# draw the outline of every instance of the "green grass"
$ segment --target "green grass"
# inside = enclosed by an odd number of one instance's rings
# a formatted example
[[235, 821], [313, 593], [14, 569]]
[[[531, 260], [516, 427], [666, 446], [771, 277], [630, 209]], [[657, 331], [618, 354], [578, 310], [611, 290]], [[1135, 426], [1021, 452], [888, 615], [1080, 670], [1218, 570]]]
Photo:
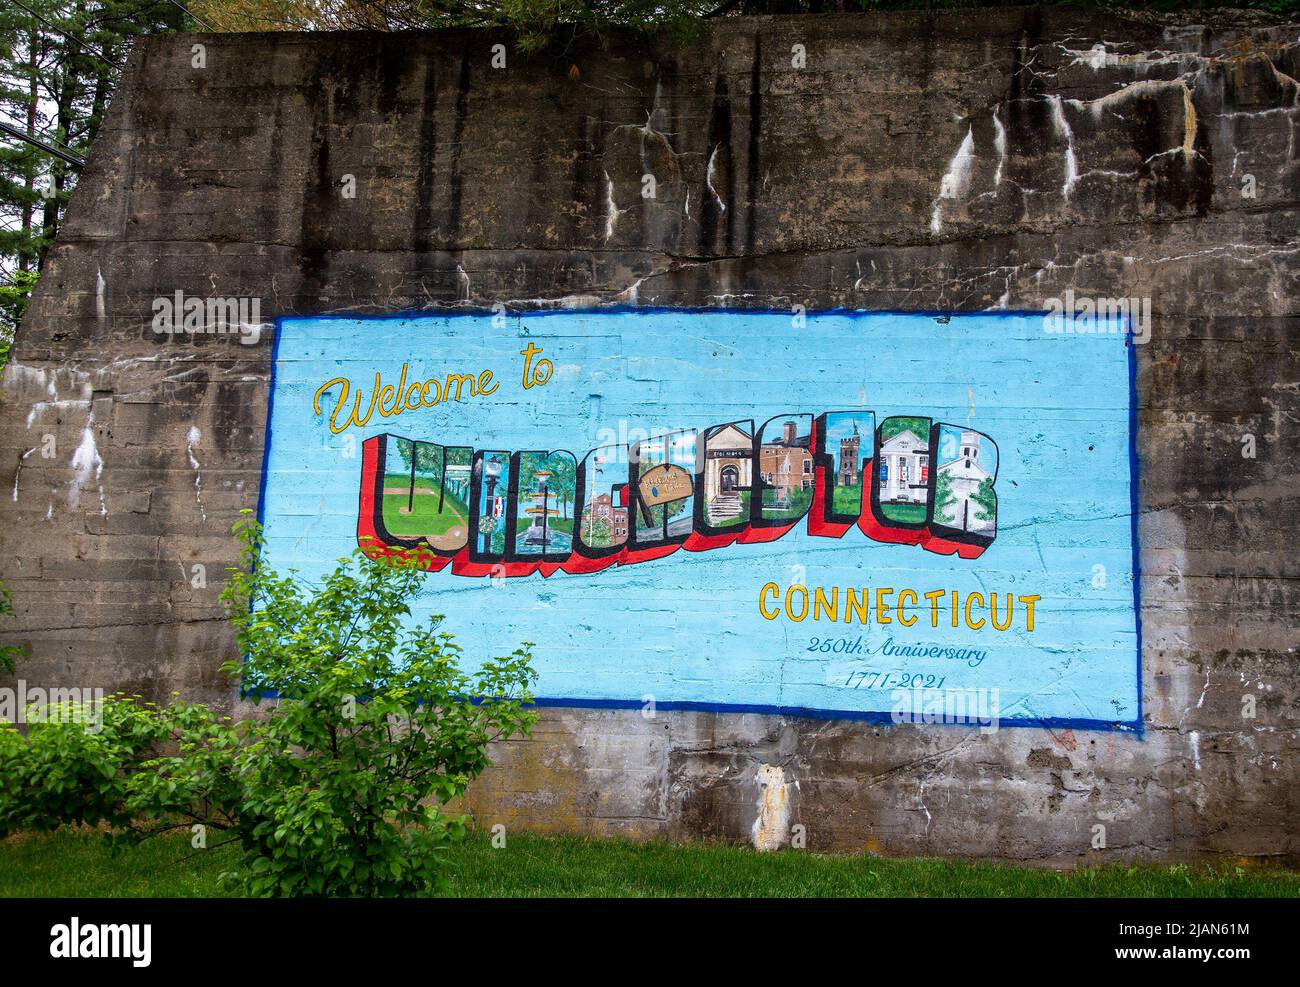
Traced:
[[[411, 485], [411, 474], [407, 472], [395, 473], [388, 471], [385, 475], [385, 486], [398, 486], [405, 487]], [[439, 484], [438, 478], [417, 473], [414, 478], [414, 486], [418, 488], [431, 489], [437, 489]]]
[[[486, 834], [476, 833], [452, 851], [452, 895], [500, 897], [574, 896], [835, 897], [1300, 897], [1300, 873], [1240, 868], [1112, 865], [1062, 872], [1045, 869], [933, 859], [825, 856], [795, 850], [761, 855], [748, 848], [711, 843], [683, 845], [512, 834], [503, 849], [493, 849]], [[188, 837], [167, 838], [112, 856], [99, 835], [88, 831], [66, 831], [52, 835], [20, 835], [0, 842], [0, 897], [44, 896], [185, 897], [218, 895], [217, 877], [233, 859], [233, 849], [190, 850]]]

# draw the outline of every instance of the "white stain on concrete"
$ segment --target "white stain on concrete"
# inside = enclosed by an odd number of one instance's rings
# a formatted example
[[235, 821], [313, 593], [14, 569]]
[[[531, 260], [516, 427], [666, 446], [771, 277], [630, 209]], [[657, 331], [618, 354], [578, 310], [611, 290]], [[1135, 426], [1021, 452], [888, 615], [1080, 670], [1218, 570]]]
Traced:
[[1064, 176], [1062, 191], [1064, 198], [1068, 201], [1078, 180], [1078, 167], [1073, 132], [1065, 116], [1061, 96], [1053, 95], [1048, 98], [1052, 108], [1053, 126], [1058, 137], [1066, 141]]
[[617, 221], [622, 211], [618, 209], [614, 195], [614, 183], [606, 170], [604, 176], [607, 183], [607, 214], [604, 238], [607, 243], [611, 239], [615, 231]]
[[938, 195], [934, 201], [932, 209], [931, 228], [932, 232], [937, 234], [942, 229], [942, 203], [944, 199], [954, 200], [964, 196], [969, 187], [975, 155], [974, 150], [973, 127], [968, 127], [968, 132], [949, 164], [941, 180]]
[[195, 474], [195, 484], [196, 502], [202, 517], [206, 521], [206, 513], [202, 499], [201, 478], [201, 465], [195, 456], [194, 449], [201, 443], [202, 437], [201, 431], [197, 426], [191, 425], [187, 435], [187, 455], [189, 463]]
[[759, 788], [756, 818], [751, 831], [753, 845], [756, 850], [763, 852], [778, 850], [789, 842], [792, 805], [792, 789], [796, 785], [785, 780], [784, 770], [780, 766], [764, 764], [759, 765], [756, 778]]
[[[1195, 143], [1198, 120], [1191, 89], [1185, 79], [1171, 80], [1142, 80], [1125, 85], [1111, 93], [1093, 100], [1084, 101], [1072, 99], [1067, 101], [1077, 110], [1087, 109], [1096, 121], [1100, 121], [1105, 110], [1114, 110], [1117, 105], [1139, 96], [1156, 96], [1171, 89], [1177, 89], [1183, 106], [1183, 140], [1179, 145], [1156, 153], [1147, 158], [1147, 162], [1166, 155], [1180, 154], [1189, 159], [1195, 152]], [[1057, 105], [1061, 104], [1060, 96], [1048, 97]]]
[[706, 172], [706, 184], [721, 212], [726, 213], [726, 205], [716, 188], [714, 181], [716, 173], [716, 159], [720, 145], [715, 145], [708, 162]]
[[639, 278], [626, 289], [617, 296], [618, 302], [636, 305], [639, 300], [639, 289], [645, 278]]
[[12, 361], [5, 366], [4, 375], [8, 382], [21, 386], [44, 390], [51, 400], [56, 400], [58, 396], [56, 383], [57, 377], [57, 370], [50, 371], [40, 368], [31, 367]]
[[24, 462], [32, 452], [34, 452], [36, 447], [31, 447], [21, 454], [15, 473], [12, 497], [13, 502], [17, 502], [19, 489], [19, 480]]
[[1000, 185], [1007, 156], [1007, 137], [1005, 128], [1000, 118], [999, 110], [995, 108], [992, 119], [995, 127], [994, 146], [998, 156], [994, 177], [994, 184], [995, 188]]
[[107, 515], [102, 483], [103, 459], [98, 453], [91, 421], [82, 430], [80, 442], [72, 457], [71, 466], [73, 473], [68, 499], [69, 505], [75, 508], [79, 503], [81, 493], [93, 475], [98, 491], [101, 515]]

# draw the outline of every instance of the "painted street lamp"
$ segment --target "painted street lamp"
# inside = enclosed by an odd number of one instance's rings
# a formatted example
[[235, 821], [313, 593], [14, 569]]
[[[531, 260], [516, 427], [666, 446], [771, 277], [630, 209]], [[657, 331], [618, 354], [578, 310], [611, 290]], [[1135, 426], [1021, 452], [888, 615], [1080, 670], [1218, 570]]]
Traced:
[[484, 529], [483, 533], [484, 543], [483, 550], [485, 554], [491, 553], [491, 538], [497, 522], [495, 515], [494, 491], [499, 479], [504, 465], [501, 459], [496, 456], [491, 456], [485, 462], [485, 471], [487, 486], [485, 501], [487, 510], [482, 520]]

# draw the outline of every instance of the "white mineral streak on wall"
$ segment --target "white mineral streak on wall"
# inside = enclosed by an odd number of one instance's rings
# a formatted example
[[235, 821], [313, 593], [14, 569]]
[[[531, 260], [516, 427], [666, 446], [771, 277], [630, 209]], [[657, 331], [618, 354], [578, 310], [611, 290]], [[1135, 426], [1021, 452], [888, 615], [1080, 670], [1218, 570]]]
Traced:
[[1167, 64], [1177, 64], [1199, 58], [1190, 52], [1181, 52], [1157, 50], [1139, 52], [1132, 54], [1110, 51], [1105, 42], [1098, 42], [1087, 50], [1071, 48], [1065, 45], [1058, 45], [1061, 51], [1072, 58], [1068, 65], [1086, 65], [1094, 71], [1098, 71], [1104, 68], [1124, 67], [1145, 72], [1156, 66]]
[[1064, 179], [1062, 187], [1062, 195], [1068, 200], [1078, 179], [1077, 159], [1074, 144], [1074, 135], [1064, 115], [1062, 100], [1059, 95], [1053, 95], [1048, 98], [1052, 108], [1053, 125], [1058, 136], [1066, 141]]
[[721, 212], [726, 213], [726, 205], [717, 191], [714, 182], [716, 167], [716, 158], [720, 145], [716, 145], [710, 155], [706, 171], [706, 183], [709, 190], [713, 195], [718, 206]]
[[25, 460], [35, 451], [35, 446], [24, 451], [19, 458], [19, 462], [15, 471], [12, 500], [17, 503], [19, 490], [19, 480]]
[[71, 482], [68, 500], [70, 507], [78, 507], [81, 492], [90, 478], [92, 471], [98, 490], [101, 515], [107, 515], [102, 484], [103, 461], [98, 452], [92, 427], [94, 420], [88, 420], [87, 425], [83, 428], [80, 442], [72, 457], [71, 466], [74, 474]]
[[994, 187], [1000, 186], [1007, 154], [1007, 147], [1006, 130], [1000, 118], [1000, 107], [995, 107], [993, 115], [993, 121], [995, 128], [994, 146], [998, 156], [998, 160], [994, 177]]
[[187, 454], [190, 466], [195, 471], [195, 484], [196, 502], [203, 520], [207, 520], [202, 498], [201, 485], [201, 465], [194, 454], [194, 448], [201, 442], [202, 434], [198, 427], [192, 425], [189, 429], [187, 437]]
[[645, 278], [643, 277], [636, 280], [626, 289], [617, 296], [618, 302], [629, 304], [637, 304], [639, 297], [639, 289]]
[[[49, 400], [33, 401], [26, 418], [26, 427], [30, 430], [46, 410], [79, 407], [88, 408], [93, 394], [93, 385], [88, 378], [79, 385], [82, 394], [81, 398], [60, 398], [58, 387], [59, 370], [49, 370], [33, 368], [12, 361], [6, 365], [4, 373], [7, 382], [20, 388], [29, 388], [43, 391]], [[71, 370], [67, 376], [73, 378], [68, 385], [75, 390], [78, 386], [75, 380], [88, 376]]]
[[614, 184], [607, 171], [603, 172], [607, 185], [607, 217], [604, 238], [607, 243], [613, 236], [618, 218], [621, 213], [616, 204], [614, 196]]
[[568, 295], [557, 298], [533, 298], [511, 299], [507, 300], [502, 303], [510, 307], [527, 307], [539, 309], [568, 309], [595, 308], [609, 304], [608, 300], [598, 295], [588, 294], [581, 295]]
[[931, 231], [937, 234], [942, 229], [942, 200], [961, 198], [969, 188], [974, 159], [973, 127], [968, 127], [968, 132], [948, 166], [947, 171], [941, 179], [939, 193], [934, 202], [932, 210]]
[[[1195, 144], [1198, 121], [1191, 85], [1204, 67], [1189, 71], [1179, 78], [1160, 80], [1141, 80], [1125, 84], [1113, 92], [1093, 100], [1063, 99], [1058, 93], [1043, 96], [1049, 103], [1054, 132], [1065, 144], [1061, 193], [1067, 203], [1085, 173], [1080, 172], [1076, 136], [1065, 111], [1067, 103], [1075, 113], [1089, 113], [1094, 123], [1100, 125], [1105, 111], [1115, 112], [1118, 105], [1141, 95], [1154, 95], [1177, 88], [1183, 105], [1183, 135], [1179, 144], [1151, 155], [1144, 164], [1168, 155], [1181, 155], [1188, 160], [1196, 153]], [[938, 234], [943, 227], [943, 199], [956, 200], [965, 196], [971, 184], [975, 154], [972, 129], [968, 133], [949, 164], [932, 207], [931, 232]], [[1075, 56], [1074, 63], [1088, 65], [1095, 69], [1108, 66], [1132, 64], [1139, 67], [1183, 60], [1199, 61], [1197, 56], [1161, 52], [1136, 55], [1116, 55], [1100, 44], [1087, 51], [1064, 50]], [[1003, 181], [1008, 152], [1007, 134], [999, 103], [993, 108], [994, 146], [997, 156], [991, 190], [982, 194], [991, 196]], [[1226, 118], [1278, 113], [1292, 114], [1300, 110], [1300, 84], [1277, 69], [1271, 60], [1265, 59], [1281, 86], [1296, 89], [1291, 107], [1276, 107], [1261, 111], [1225, 113]], [[1141, 172], [1109, 169], [1092, 169], [1085, 174], [1116, 178], [1136, 178]], [[1287, 160], [1293, 159], [1294, 127], [1289, 134]], [[711, 156], [709, 173], [711, 181], [714, 160]], [[1234, 157], [1233, 172], [1235, 176], [1237, 163]]]
[[791, 783], [786, 782], [783, 769], [779, 766], [760, 764], [756, 779], [761, 789], [757, 805], [758, 813], [752, 828], [752, 841], [757, 851], [774, 851], [787, 844], [790, 838]]
[[30, 367], [11, 360], [5, 367], [5, 376], [13, 383], [28, 387], [45, 390], [51, 400], [57, 399], [56, 376], [58, 372], [49, 373], [44, 369]]
[[1097, 43], [1093, 47], [1084, 57], [1084, 61], [1094, 70], [1099, 70], [1109, 64], [1115, 64], [1118, 60], [1109, 58], [1104, 43]]
[[93, 389], [91, 385], [87, 384], [83, 387], [84, 397], [77, 399], [66, 399], [43, 402], [33, 402], [26, 420], [26, 427], [30, 429], [36, 421], [48, 408], [59, 408], [80, 407], [84, 408], [89, 405]]

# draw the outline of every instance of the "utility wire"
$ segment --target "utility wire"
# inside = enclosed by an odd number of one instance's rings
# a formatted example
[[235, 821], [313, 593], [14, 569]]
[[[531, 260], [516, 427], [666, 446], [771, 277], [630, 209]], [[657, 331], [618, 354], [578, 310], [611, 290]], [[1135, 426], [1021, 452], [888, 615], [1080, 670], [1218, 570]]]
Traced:
[[[76, 154], [76, 149], [52, 136], [47, 129], [40, 129], [38, 128], [28, 132], [34, 136], [38, 136], [55, 145], [71, 153]], [[21, 125], [21, 122], [15, 122], [12, 117], [9, 122], [15, 126]]]
[[79, 169], [84, 166], [84, 160], [71, 154], [67, 153], [52, 145], [4, 122], [0, 120], [0, 133], [4, 133], [23, 141], [61, 159]]
[[11, 0], [15, 5], [57, 33], [85, 50], [111, 67], [121, 72], [123, 67], [118, 63], [114, 62], [101, 52], [96, 51], [81, 41], [49, 22], [38, 13], [27, 7], [18, 0]]

